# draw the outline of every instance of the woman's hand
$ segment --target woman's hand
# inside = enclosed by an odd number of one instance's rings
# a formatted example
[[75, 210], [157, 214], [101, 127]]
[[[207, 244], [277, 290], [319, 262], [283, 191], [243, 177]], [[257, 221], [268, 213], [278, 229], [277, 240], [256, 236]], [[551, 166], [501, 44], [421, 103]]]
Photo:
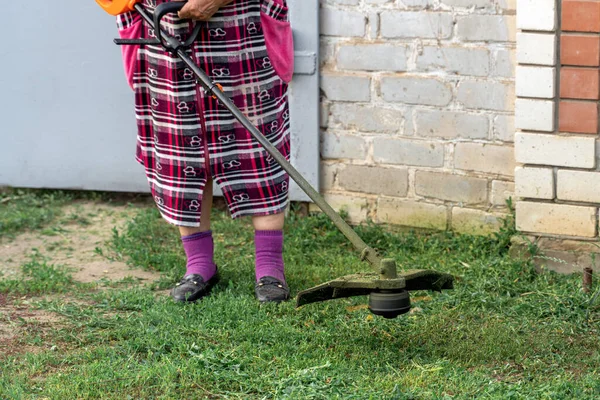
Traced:
[[185, 6], [179, 11], [179, 17], [183, 19], [190, 19], [203, 21], [207, 21], [223, 6], [232, 2], [234, 0], [189, 0]]

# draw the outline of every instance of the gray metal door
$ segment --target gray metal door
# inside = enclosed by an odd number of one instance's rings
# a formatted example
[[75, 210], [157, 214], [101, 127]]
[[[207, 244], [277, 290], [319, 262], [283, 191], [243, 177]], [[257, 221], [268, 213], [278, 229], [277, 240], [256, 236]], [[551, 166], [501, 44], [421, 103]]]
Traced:
[[[32, 0], [25, 2], [7, 2], [4, 6], [3, 22], [0, 26], [0, 33], [6, 42], [1, 48], [0, 85], [3, 95], [0, 99], [0, 114], [2, 121], [0, 132], [0, 184], [16, 187], [49, 188], [145, 192], [148, 188], [143, 170], [134, 160], [136, 130], [133, 109], [133, 94], [125, 82], [119, 48], [111, 41], [117, 34], [114, 18], [105, 13], [91, 0], [68, 0], [57, 3], [44, 0]], [[318, 187], [319, 143], [318, 117], [319, 97], [317, 60], [318, 48], [318, 0], [288, 0], [291, 10], [296, 52], [296, 72], [291, 86], [292, 162], [312, 184]], [[290, 193], [293, 200], [309, 200], [294, 184]]]

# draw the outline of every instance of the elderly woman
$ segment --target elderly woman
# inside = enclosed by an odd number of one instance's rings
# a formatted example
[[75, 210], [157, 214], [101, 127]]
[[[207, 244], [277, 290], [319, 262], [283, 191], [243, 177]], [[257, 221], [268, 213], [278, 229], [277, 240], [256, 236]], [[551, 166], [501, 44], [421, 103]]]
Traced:
[[[289, 298], [289, 289], [285, 281], [283, 255], [284, 210], [288, 202], [289, 177], [285, 172], [217, 100], [196, 85], [194, 75], [179, 59], [159, 46], [148, 45], [143, 47], [125, 46], [123, 52], [127, 78], [135, 93], [135, 108], [138, 130], [137, 159], [144, 167], [157, 206], [165, 220], [178, 227], [187, 258], [186, 273], [170, 294], [176, 301], [195, 301], [208, 294], [218, 279], [217, 267], [213, 260], [213, 241], [210, 224], [213, 180], [221, 188], [232, 217], [251, 216], [255, 232], [256, 297], [260, 302], [281, 301]], [[209, 75], [282, 154], [289, 159], [290, 147], [290, 125], [287, 92], [292, 73], [293, 55], [291, 33], [285, 0], [189, 0], [177, 16], [167, 16], [162, 26], [170, 35], [184, 40], [196, 24], [202, 24], [202, 30], [190, 54], [198, 65]], [[123, 38], [154, 38], [154, 31], [134, 12], [119, 15], [117, 25]], [[159, 4], [168, 0], [143, 0], [144, 7], [151, 11]]]

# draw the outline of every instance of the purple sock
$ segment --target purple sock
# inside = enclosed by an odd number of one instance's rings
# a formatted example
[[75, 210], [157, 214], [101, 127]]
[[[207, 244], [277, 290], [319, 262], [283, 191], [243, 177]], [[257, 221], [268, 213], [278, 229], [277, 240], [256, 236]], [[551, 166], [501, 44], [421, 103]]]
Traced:
[[187, 236], [183, 236], [182, 239], [184, 249], [187, 256], [187, 266], [186, 275], [195, 274], [201, 275], [206, 282], [215, 275], [216, 267], [213, 260], [214, 246], [212, 235], [212, 231], [206, 231]]
[[285, 282], [283, 255], [283, 231], [255, 231], [255, 252], [256, 256], [255, 267], [256, 281], [265, 276], [271, 276]]

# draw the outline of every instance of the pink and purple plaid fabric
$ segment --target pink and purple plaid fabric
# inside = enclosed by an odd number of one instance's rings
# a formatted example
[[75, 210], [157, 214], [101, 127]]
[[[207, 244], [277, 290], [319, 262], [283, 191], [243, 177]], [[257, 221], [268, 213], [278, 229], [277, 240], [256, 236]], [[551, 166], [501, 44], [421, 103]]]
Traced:
[[[162, 216], [173, 225], [199, 227], [202, 195], [208, 176], [212, 176], [222, 190], [233, 218], [249, 215], [268, 215], [283, 211], [288, 201], [289, 177], [285, 172], [234, 118], [228, 111], [196, 84], [193, 74], [178, 58], [165, 51], [159, 46], [144, 46], [138, 50], [135, 64], [131, 67], [138, 131], [137, 160], [144, 165], [151, 190]], [[237, 0], [223, 8], [208, 22], [197, 22], [205, 25], [191, 53], [195, 61], [213, 80], [221, 85], [225, 93], [288, 160], [290, 148], [290, 122], [288, 104], [287, 85], [273, 67], [267, 50], [262, 25], [271, 21], [278, 23], [287, 22], [287, 9], [283, 0]], [[172, 35], [185, 39], [194, 24], [169, 15], [162, 26]], [[117, 24], [120, 31], [131, 30], [134, 24], [146, 24], [132, 12], [118, 16]], [[144, 5], [150, 12], [163, 0], [144, 0]], [[154, 37], [154, 31], [145, 25], [140, 29], [144, 38]]]

